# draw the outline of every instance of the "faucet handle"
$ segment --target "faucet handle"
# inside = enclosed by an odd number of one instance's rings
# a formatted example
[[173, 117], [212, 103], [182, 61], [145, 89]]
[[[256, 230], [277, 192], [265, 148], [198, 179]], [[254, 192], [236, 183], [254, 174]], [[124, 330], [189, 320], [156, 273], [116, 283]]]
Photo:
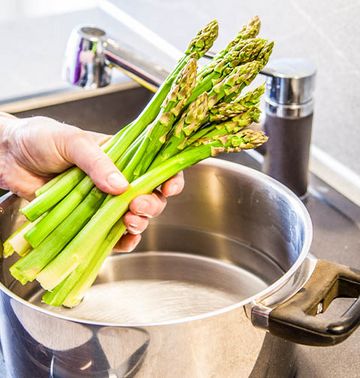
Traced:
[[88, 88], [94, 88], [106, 86], [111, 82], [111, 68], [105, 63], [104, 45], [107, 38], [106, 34], [103, 30], [96, 27], [88, 26], [79, 26], [73, 30], [69, 38], [65, 53], [65, 59], [63, 69], [63, 75], [66, 80], [73, 85]]
[[290, 58], [286, 59], [279, 59], [270, 61], [267, 66], [260, 72], [267, 77], [266, 82], [266, 90], [265, 94], [266, 112], [284, 118], [300, 118], [305, 117], [313, 112], [313, 95], [315, 84], [316, 68], [314, 64], [308, 60], [304, 59], [299, 59]]
[[263, 73], [267, 75], [265, 97], [265, 105], [266, 115], [264, 125], [264, 129], [270, 140], [266, 145], [266, 152], [264, 160], [263, 171], [289, 187], [301, 198], [305, 198], [307, 193], [308, 179], [308, 171], [313, 115], [313, 95], [316, 69], [312, 63], [304, 59], [280, 59], [269, 62]]

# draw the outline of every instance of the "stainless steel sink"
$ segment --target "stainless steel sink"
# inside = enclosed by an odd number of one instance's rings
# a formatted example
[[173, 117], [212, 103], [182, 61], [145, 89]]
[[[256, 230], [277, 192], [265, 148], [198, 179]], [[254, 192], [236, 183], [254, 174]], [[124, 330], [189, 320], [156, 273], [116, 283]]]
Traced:
[[[63, 122], [74, 125], [84, 129], [100, 132], [107, 134], [113, 134], [139, 114], [152, 95], [149, 91], [132, 83], [124, 82], [107, 88], [87, 91], [83, 90], [63, 93], [56, 93], [48, 96], [21, 101], [0, 106], [0, 110], [9, 110], [18, 117], [45, 116], [51, 117]], [[312, 174], [309, 195], [305, 201], [314, 223], [315, 229], [315, 235], [312, 252], [319, 257], [332, 259], [341, 263], [360, 267], [360, 262], [356, 255], [360, 248], [360, 209], [355, 205]], [[261, 155], [244, 152], [232, 154], [225, 154], [218, 157], [245, 165], [261, 171]]]
[[[123, 83], [98, 90], [84, 91], [74, 91], [54, 94], [41, 98], [21, 101], [14, 103], [0, 104], [0, 110], [9, 111], [20, 117], [26, 117], [39, 115], [51, 117], [63, 122], [79, 126], [84, 129], [110, 134], [114, 133], [134, 118], [141, 110], [151, 97], [151, 93], [144, 89], [130, 83]], [[314, 223], [314, 238], [312, 246], [312, 253], [318, 257], [327, 259], [360, 268], [360, 260], [358, 256], [360, 248], [360, 208], [345, 198], [315, 176], [311, 174], [309, 194], [305, 202]], [[276, 366], [272, 369], [285, 369], [284, 366], [292, 365], [292, 371], [300, 366], [297, 377], [313, 376], [312, 363], [321, 364], [336, 376], [351, 376], [345, 372], [343, 366], [354, 366], [353, 356], [358, 355], [358, 347], [360, 343], [360, 332], [357, 332], [345, 342], [335, 347], [325, 349], [299, 346], [293, 346], [297, 351], [295, 361], [284, 361], [283, 367]], [[257, 154], [253, 155], [243, 152], [218, 157], [261, 170], [261, 156]], [[280, 341], [277, 347], [273, 342], [269, 342], [269, 348], [278, 348], [279, 354], [284, 353], [290, 345], [282, 346]], [[341, 361], [341, 369], [335, 361]], [[273, 376], [285, 376], [276, 374], [275, 370]], [[260, 363], [258, 367], [260, 372], [262, 368]], [[307, 370], [303, 370], [305, 365]]]

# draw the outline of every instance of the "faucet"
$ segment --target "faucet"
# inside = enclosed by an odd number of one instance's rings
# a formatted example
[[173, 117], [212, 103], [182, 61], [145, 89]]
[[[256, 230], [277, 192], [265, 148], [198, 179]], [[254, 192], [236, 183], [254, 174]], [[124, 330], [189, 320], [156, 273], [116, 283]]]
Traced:
[[316, 68], [313, 63], [306, 59], [290, 58], [271, 60], [262, 73], [267, 76], [266, 82], [265, 101], [265, 120], [263, 126], [265, 133], [269, 136], [269, 141], [265, 144], [264, 159], [262, 170], [266, 173], [284, 184], [302, 199], [306, 199], [308, 183], [310, 150], [314, 104], [313, 94], [315, 85]]
[[97, 88], [106, 86], [111, 83], [112, 71], [113, 68], [118, 68], [128, 76], [154, 93], [167, 76], [168, 72], [139, 54], [124, 48], [112, 38], [108, 36], [104, 30], [93, 26], [80, 26], [74, 28], [69, 38], [65, 53], [65, 57], [63, 69], [63, 75], [66, 81], [73, 85], [85, 88]]
[[[262, 170], [266, 173], [286, 185], [301, 198], [305, 198], [307, 192], [309, 156], [311, 137], [313, 113], [313, 96], [316, 70], [314, 65], [307, 59], [273, 59], [261, 72], [266, 78], [264, 130], [269, 137], [269, 141], [258, 151], [264, 155]], [[118, 68], [141, 85], [154, 92], [156, 91], [168, 74], [166, 70], [138, 54], [123, 47], [101, 29], [91, 26], [81, 26], [74, 29], [70, 36], [65, 55], [64, 71], [66, 80], [73, 85], [88, 88], [94, 88], [103, 87], [111, 83], [112, 68]], [[204, 57], [211, 60], [215, 53], [209, 51]]]

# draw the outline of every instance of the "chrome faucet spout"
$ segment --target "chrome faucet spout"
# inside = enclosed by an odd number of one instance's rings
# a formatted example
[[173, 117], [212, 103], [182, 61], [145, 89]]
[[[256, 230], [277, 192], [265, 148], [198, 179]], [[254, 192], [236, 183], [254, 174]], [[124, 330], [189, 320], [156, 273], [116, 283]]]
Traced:
[[63, 73], [64, 78], [71, 84], [77, 86], [85, 88], [95, 88], [107, 86], [111, 83], [112, 72], [112, 68], [117, 68], [136, 81], [150, 90], [155, 91], [161, 84], [167, 75], [167, 71], [157, 65], [150, 62], [143, 56], [123, 47], [113, 39], [103, 30], [93, 26], [79, 26], [73, 30], [69, 38], [65, 54]]

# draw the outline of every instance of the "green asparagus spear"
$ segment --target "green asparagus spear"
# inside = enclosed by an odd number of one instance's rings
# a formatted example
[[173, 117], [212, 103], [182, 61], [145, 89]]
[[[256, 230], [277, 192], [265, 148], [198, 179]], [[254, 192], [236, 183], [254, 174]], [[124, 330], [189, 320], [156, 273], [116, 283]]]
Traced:
[[106, 257], [111, 253], [114, 246], [124, 233], [126, 228], [122, 220], [119, 220], [113, 227], [107, 236], [104, 241], [98, 242], [89, 253], [86, 260], [81, 264], [63, 281], [51, 291], [45, 293], [42, 299], [44, 303], [54, 306], [59, 306], [64, 305], [68, 307], [73, 307], [80, 303], [85, 292], [93, 283], [95, 280], [99, 270]]
[[222, 102], [210, 109], [209, 122], [219, 122], [236, 116], [247, 111], [248, 109], [258, 105], [262, 94], [264, 90], [264, 86], [263, 85], [250, 92], [249, 91], [246, 95], [237, 97], [233, 102]]
[[258, 16], [255, 16], [250, 20], [248, 24], [243, 26], [239, 33], [237, 35], [224, 49], [217, 53], [213, 59], [199, 71], [198, 77], [201, 78], [205, 76], [210, 73], [219, 61], [221, 61], [226, 54], [237, 45], [242, 42], [248, 39], [254, 38], [259, 34], [261, 24]]
[[260, 109], [256, 107], [252, 107], [245, 112], [238, 115], [230, 119], [220, 123], [213, 123], [206, 127], [200, 130], [196, 133], [186, 140], [182, 148], [190, 146], [200, 140], [203, 140], [204, 137], [209, 138], [216, 136], [221, 136], [226, 135], [229, 133], [235, 133], [249, 126], [254, 122], [258, 122], [261, 113]]
[[[109, 156], [114, 162], [118, 160], [132, 143], [141, 133], [156, 117], [163, 102], [170, 90], [174, 80], [190, 59], [195, 58], [197, 59], [204, 55], [211, 46], [217, 37], [218, 31], [218, 25], [215, 19], [203, 28], [190, 43], [184, 55], [180, 60], [175, 68], [170, 74], [135, 121], [124, 128], [111, 139], [108, 144], [107, 152]], [[49, 184], [48, 189], [28, 205], [22, 209], [23, 214], [30, 220], [33, 221], [56, 204], [70, 192], [86, 175], [77, 167], [72, 167], [69, 172], [56, 182]]]
[[131, 201], [139, 195], [149, 193], [162, 183], [180, 171], [210, 156], [213, 156], [221, 152], [227, 152], [239, 151], [243, 149], [256, 147], [264, 142], [266, 139], [262, 132], [255, 132], [251, 130], [246, 130], [237, 134], [220, 137], [214, 140], [206, 140], [195, 147], [190, 147], [157, 167], [151, 170], [134, 181], [129, 189], [121, 195], [112, 197], [107, 204], [100, 208], [97, 212], [86, 225], [65, 248], [61, 253], [56, 256], [37, 276], [36, 278], [43, 288], [47, 290], [52, 290], [59, 284], [85, 260], [89, 247], [94, 245], [105, 237], [110, 231], [113, 226], [126, 211]]
[[[37, 275], [65, 246], [84, 226], [91, 217], [92, 215], [100, 205], [99, 198], [101, 198], [101, 192], [94, 188], [88, 195], [89, 200], [81, 203], [55, 230], [36, 248], [13, 264], [10, 269], [11, 274], [19, 281], [23, 284], [33, 281]], [[86, 216], [82, 218], [82, 214], [86, 214]]]
[[141, 175], [146, 170], [161, 147], [166, 140], [166, 137], [175, 121], [184, 107], [195, 85], [196, 79], [196, 69], [197, 67], [195, 59], [191, 59], [181, 72], [175, 82], [174, 86], [165, 101], [161, 111], [157, 118], [149, 128], [145, 137], [140, 146], [124, 171], [124, 173], [131, 180]]
[[180, 119], [175, 125], [171, 136], [152, 162], [151, 167], [153, 167], [173, 156], [179, 151], [179, 146], [181, 146], [190, 134], [194, 132], [207, 120], [208, 110], [208, 96], [206, 92], [201, 95], [193, 102], [189, 106]]

